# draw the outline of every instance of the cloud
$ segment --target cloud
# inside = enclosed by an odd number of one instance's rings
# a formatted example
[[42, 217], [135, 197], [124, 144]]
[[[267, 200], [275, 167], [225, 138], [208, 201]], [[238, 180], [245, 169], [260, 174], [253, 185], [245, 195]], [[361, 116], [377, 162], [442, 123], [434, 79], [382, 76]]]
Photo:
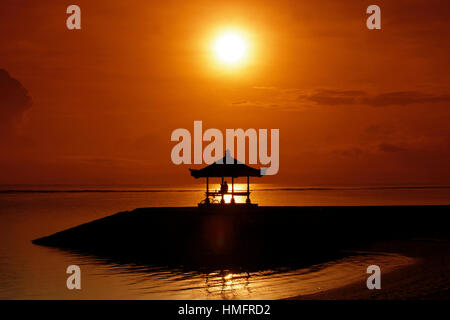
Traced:
[[302, 108], [302, 103], [298, 98], [299, 94], [302, 94], [301, 90], [293, 88], [282, 88], [263, 86], [253, 86], [255, 87], [243, 89], [235, 93], [235, 97], [229, 102], [232, 107], [249, 108], [268, 109], [290, 111], [297, 111]]
[[7, 127], [13, 125], [22, 118], [23, 113], [29, 108], [31, 107], [32, 101], [27, 91], [18, 80], [12, 78], [6, 70], [0, 68], [0, 126]]
[[435, 95], [423, 93], [416, 91], [400, 91], [396, 92], [392, 92], [380, 94], [372, 97], [366, 97], [361, 100], [361, 103], [366, 105], [378, 107], [379, 106], [400, 105], [404, 106], [404, 105], [424, 103], [433, 103], [450, 102], [450, 95]]
[[319, 105], [331, 105], [329, 106], [342, 105], [354, 104], [358, 101], [356, 99], [366, 95], [366, 93], [362, 91], [356, 90], [337, 90], [319, 89], [314, 92], [306, 95], [300, 95], [298, 100], [307, 100], [315, 103]]
[[389, 143], [381, 143], [379, 146], [379, 150], [385, 152], [396, 152], [405, 151], [405, 149], [403, 147]]
[[246, 100], [239, 100], [241, 101], [236, 101], [232, 102], [232, 105], [247, 105], [248, 103], [248, 101]]
[[416, 91], [395, 91], [376, 94], [371, 94], [365, 91], [359, 90], [317, 89], [311, 90], [289, 89], [285, 89], [273, 87], [253, 87], [245, 94], [232, 101], [231, 105], [237, 107], [252, 107], [275, 108], [287, 110], [303, 109], [308, 107], [321, 106], [350, 106], [354, 105], [361, 106], [381, 107], [390, 106], [402, 106], [416, 104], [430, 104], [450, 102], [450, 94], [433, 94]]
[[356, 146], [352, 146], [350, 147], [346, 147], [336, 148], [332, 149], [332, 153], [335, 154], [345, 157], [353, 158], [357, 158], [361, 156], [366, 151], [361, 148], [362, 147]]
[[357, 90], [328, 90], [318, 89], [308, 94], [299, 95], [299, 100], [314, 102], [316, 105], [327, 106], [350, 105], [365, 105], [374, 107], [391, 106], [395, 105], [400, 106], [424, 103], [435, 103], [450, 102], [450, 94], [437, 95], [425, 93], [417, 91], [399, 91], [383, 93], [375, 95], [371, 95], [363, 91]]
[[283, 105], [278, 104], [271, 101], [264, 102], [260, 101], [256, 101], [240, 100], [242, 101], [237, 101], [231, 102], [231, 105], [235, 107], [254, 107], [258, 108], [275, 109], [288, 109], [288, 106], [283, 104]]

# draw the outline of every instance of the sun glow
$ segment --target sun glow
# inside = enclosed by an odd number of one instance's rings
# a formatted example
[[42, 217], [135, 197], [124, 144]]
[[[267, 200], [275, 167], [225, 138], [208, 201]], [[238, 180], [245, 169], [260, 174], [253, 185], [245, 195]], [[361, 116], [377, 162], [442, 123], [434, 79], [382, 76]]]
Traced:
[[[239, 192], [246, 191], [247, 185], [243, 183], [235, 183], [234, 186], [234, 190], [235, 192]], [[225, 203], [231, 203], [232, 195], [230, 194], [226, 194], [225, 196], [224, 194], [224, 199]], [[245, 197], [243, 201], [242, 198], [242, 196], [236, 196], [235, 194], [235, 201], [237, 202], [241, 202], [245, 201]], [[231, 184], [228, 180], [229, 184], [229, 187], [228, 192], [231, 192]], [[220, 189], [220, 185], [219, 184], [218, 189]]]
[[235, 64], [243, 60], [247, 54], [248, 46], [244, 38], [240, 35], [236, 33], [227, 33], [220, 36], [216, 41], [214, 45], [214, 49], [219, 60], [225, 63], [230, 64]]

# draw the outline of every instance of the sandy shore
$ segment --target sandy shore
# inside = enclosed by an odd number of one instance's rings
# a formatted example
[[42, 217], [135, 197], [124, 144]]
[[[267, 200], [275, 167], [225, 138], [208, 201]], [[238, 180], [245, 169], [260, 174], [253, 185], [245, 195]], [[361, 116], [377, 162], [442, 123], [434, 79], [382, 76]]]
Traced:
[[366, 286], [365, 280], [363, 281], [338, 288], [309, 295], [302, 295], [290, 298], [292, 300], [353, 300], [357, 299], [370, 300], [376, 299], [391, 300], [414, 299], [450, 299], [450, 242], [433, 239], [416, 239], [407, 241], [380, 242], [368, 249], [377, 252], [388, 252], [402, 254], [409, 257], [415, 258], [416, 263], [384, 274], [382, 269], [381, 290], [368, 290]]

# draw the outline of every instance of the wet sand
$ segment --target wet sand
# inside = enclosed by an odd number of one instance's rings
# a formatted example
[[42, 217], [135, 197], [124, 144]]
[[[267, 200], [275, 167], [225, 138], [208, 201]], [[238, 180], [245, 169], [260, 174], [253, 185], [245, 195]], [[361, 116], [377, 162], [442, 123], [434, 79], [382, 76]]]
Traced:
[[447, 240], [431, 239], [414, 239], [406, 241], [380, 242], [374, 245], [370, 249], [374, 252], [387, 252], [400, 254], [414, 258], [415, 262], [407, 266], [398, 268], [387, 273], [383, 273], [383, 268], [381, 265], [381, 290], [369, 290], [366, 286], [366, 277], [360, 281], [334, 289], [323, 291], [313, 294], [301, 295], [290, 298], [290, 300], [365, 300], [381, 299], [384, 300], [427, 299], [450, 300], [450, 242]]

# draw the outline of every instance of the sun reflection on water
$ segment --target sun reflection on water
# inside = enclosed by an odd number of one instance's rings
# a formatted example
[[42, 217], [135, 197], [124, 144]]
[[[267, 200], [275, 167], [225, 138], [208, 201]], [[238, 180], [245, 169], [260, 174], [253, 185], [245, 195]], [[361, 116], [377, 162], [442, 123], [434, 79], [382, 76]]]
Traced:
[[[300, 295], [308, 295], [344, 286], [353, 283], [366, 280], [366, 265], [376, 264], [382, 266], [385, 272], [414, 263], [414, 259], [396, 254], [384, 253], [382, 254], [362, 254], [341, 259], [331, 262], [316, 265], [306, 268], [292, 270], [292, 269], [267, 270], [255, 272], [236, 272], [225, 270], [205, 273], [199, 272], [188, 272], [174, 269], [168, 270], [150, 267], [142, 268], [135, 266], [119, 266], [114, 270], [128, 279], [128, 291], [121, 290], [122, 294], [126, 292], [133, 293], [129, 298], [147, 299], [172, 299], [176, 300], [185, 299], [189, 300], [204, 299], [220, 300], [257, 299], [284, 299]], [[111, 268], [106, 266], [104, 270], [110, 270], [106, 273], [110, 275]]]
[[251, 294], [251, 290], [250, 273], [229, 273], [227, 274], [223, 272], [220, 273], [216, 272], [214, 273], [209, 273], [206, 277], [205, 283], [206, 287], [206, 291], [208, 295], [217, 296], [219, 295], [222, 299], [226, 300], [235, 298], [242, 295], [242, 291], [245, 291], [249, 294]]

